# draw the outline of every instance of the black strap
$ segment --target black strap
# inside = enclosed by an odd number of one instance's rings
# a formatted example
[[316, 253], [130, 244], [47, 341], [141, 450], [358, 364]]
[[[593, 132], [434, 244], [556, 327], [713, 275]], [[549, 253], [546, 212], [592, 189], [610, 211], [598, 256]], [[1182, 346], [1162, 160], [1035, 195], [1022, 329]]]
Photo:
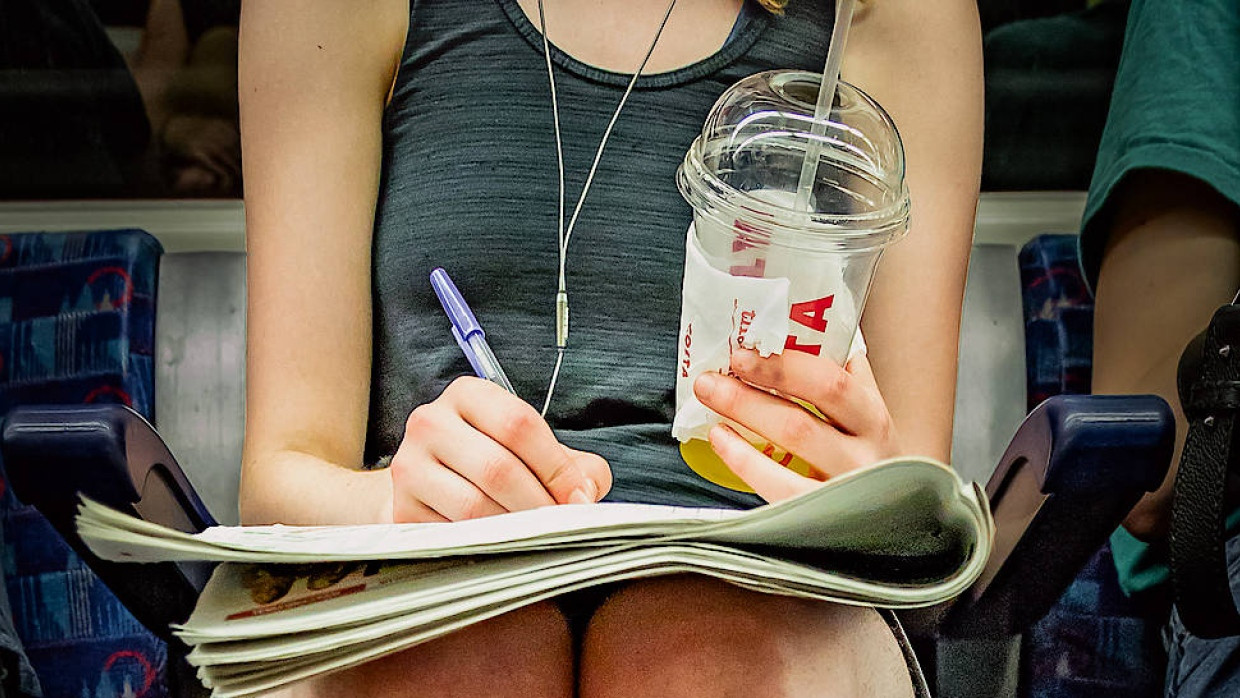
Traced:
[[1240, 618], [1230, 588], [1225, 551], [1224, 520], [1227, 513], [1225, 499], [1228, 471], [1233, 457], [1240, 457], [1240, 452], [1231, 453], [1240, 405], [1240, 304], [1219, 308], [1204, 336], [1193, 342], [1180, 360], [1179, 391], [1188, 421], [1188, 434], [1174, 485], [1170, 542], [1171, 565], [1175, 602], [1185, 627], [1199, 638], [1216, 638], [1240, 634]]

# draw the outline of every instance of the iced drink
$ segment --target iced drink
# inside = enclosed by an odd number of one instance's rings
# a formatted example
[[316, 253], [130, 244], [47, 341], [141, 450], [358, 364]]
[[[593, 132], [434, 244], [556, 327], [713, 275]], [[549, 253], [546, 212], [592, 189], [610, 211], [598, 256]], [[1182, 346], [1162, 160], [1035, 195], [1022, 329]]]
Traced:
[[[706, 371], [727, 371], [730, 351], [743, 346], [765, 354], [798, 351], [844, 363], [855, 346], [860, 316], [881, 251], [907, 231], [909, 212], [901, 142], [892, 121], [872, 99], [853, 86], [840, 82], [830, 122], [820, 136], [810, 132], [821, 75], [796, 71], [776, 71], [753, 75], [735, 84], [717, 101], [677, 174], [680, 191], [694, 208], [694, 221], [688, 232], [677, 378], [677, 410], [673, 430], [685, 461], [696, 473], [717, 484], [742, 491], [749, 490], [715, 455], [704, 438], [719, 418], [699, 403], [691, 390], [694, 378]], [[808, 209], [795, 210], [796, 191], [807, 151], [819, 156]], [[742, 428], [737, 429], [770, 458], [805, 475], [808, 464]]]

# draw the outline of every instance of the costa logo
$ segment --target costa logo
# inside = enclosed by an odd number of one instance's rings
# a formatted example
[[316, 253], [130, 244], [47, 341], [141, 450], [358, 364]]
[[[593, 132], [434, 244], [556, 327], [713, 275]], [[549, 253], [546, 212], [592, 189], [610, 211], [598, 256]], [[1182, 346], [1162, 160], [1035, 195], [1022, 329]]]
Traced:
[[[825, 312], [833, 306], [834, 294], [820, 298], [792, 304], [789, 315], [789, 319], [818, 333], [825, 333], [828, 323]], [[786, 338], [785, 349], [799, 351], [816, 356], [820, 355], [822, 348], [822, 344], [802, 344], [795, 335], [789, 334]]]
[[[110, 277], [117, 277], [123, 282], [123, 289], [119, 298], [112, 299], [112, 307], [121, 307], [129, 304], [132, 299], [134, 289], [131, 277], [125, 269], [115, 266], [100, 268], [91, 273], [87, 280], [87, 286], [93, 290], [100, 280]], [[95, 309], [104, 309], [102, 304], [98, 304]]]

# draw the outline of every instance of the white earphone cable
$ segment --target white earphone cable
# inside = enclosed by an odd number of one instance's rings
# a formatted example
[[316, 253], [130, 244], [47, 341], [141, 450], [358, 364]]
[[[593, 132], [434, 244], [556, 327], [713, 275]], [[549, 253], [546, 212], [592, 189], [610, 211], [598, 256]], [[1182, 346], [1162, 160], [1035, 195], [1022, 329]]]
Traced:
[[637, 81], [642, 74], [669, 20], [677, 0], [671, 0], [650, 46], [637, 70], [629, 81], [625, 91], [603, 134], [567, 228], [564, 221], [566, 205], [565, 182], [565, 170], [557, 93], [546, 27], [543, 0], [538, 0], [539, 22], [550, 86], [557, 156], [559, 191], [559, 205], [557, 239], [558, 243], [558, 279], [556, 299], [556, 336], [557, 355], [541, 412], [545, 418], [560, 373], [567, 343], [569, 325], [566, 280], [566, 264], [568, 245], [580, 214], [586, 197], [591, 187], [609, 137]]

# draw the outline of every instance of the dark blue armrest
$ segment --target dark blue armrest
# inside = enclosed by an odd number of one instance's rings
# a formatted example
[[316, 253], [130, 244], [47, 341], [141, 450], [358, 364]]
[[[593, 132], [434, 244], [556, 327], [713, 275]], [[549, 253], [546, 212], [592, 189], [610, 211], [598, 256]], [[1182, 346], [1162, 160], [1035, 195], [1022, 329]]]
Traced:
[[986, 486], [997, 530], [993, 554], [980, 580], [955, 603], [940, 630], [944, 636], [1017, 635], [1045, 614], [1089, 558], [1120, 523], [1144, 493], [1158, 489], [1168, 470], [1173, 450], [1174, 418], [1168, 404], [1158, 396], [1059, 396], [1048, 399], [1026, 418]]
[[133, 410], [120, 405], [88, 406], [25, 406], [12, 409], [5, 417], [0, 434], [0, 452], [10, 482], [18, 499], [37, 508], [135, 615], [156, 634], [167, 638], [169, 623], [185, 621], [210, 571], [210, 565], [170, 563], [143, 565], [108, 563], [90, 554], [76, 534], [74, 519], [80, 494], [143, 519], [189, 532], [199, 531], [216, 523], [163, 442], [150, 424]]

